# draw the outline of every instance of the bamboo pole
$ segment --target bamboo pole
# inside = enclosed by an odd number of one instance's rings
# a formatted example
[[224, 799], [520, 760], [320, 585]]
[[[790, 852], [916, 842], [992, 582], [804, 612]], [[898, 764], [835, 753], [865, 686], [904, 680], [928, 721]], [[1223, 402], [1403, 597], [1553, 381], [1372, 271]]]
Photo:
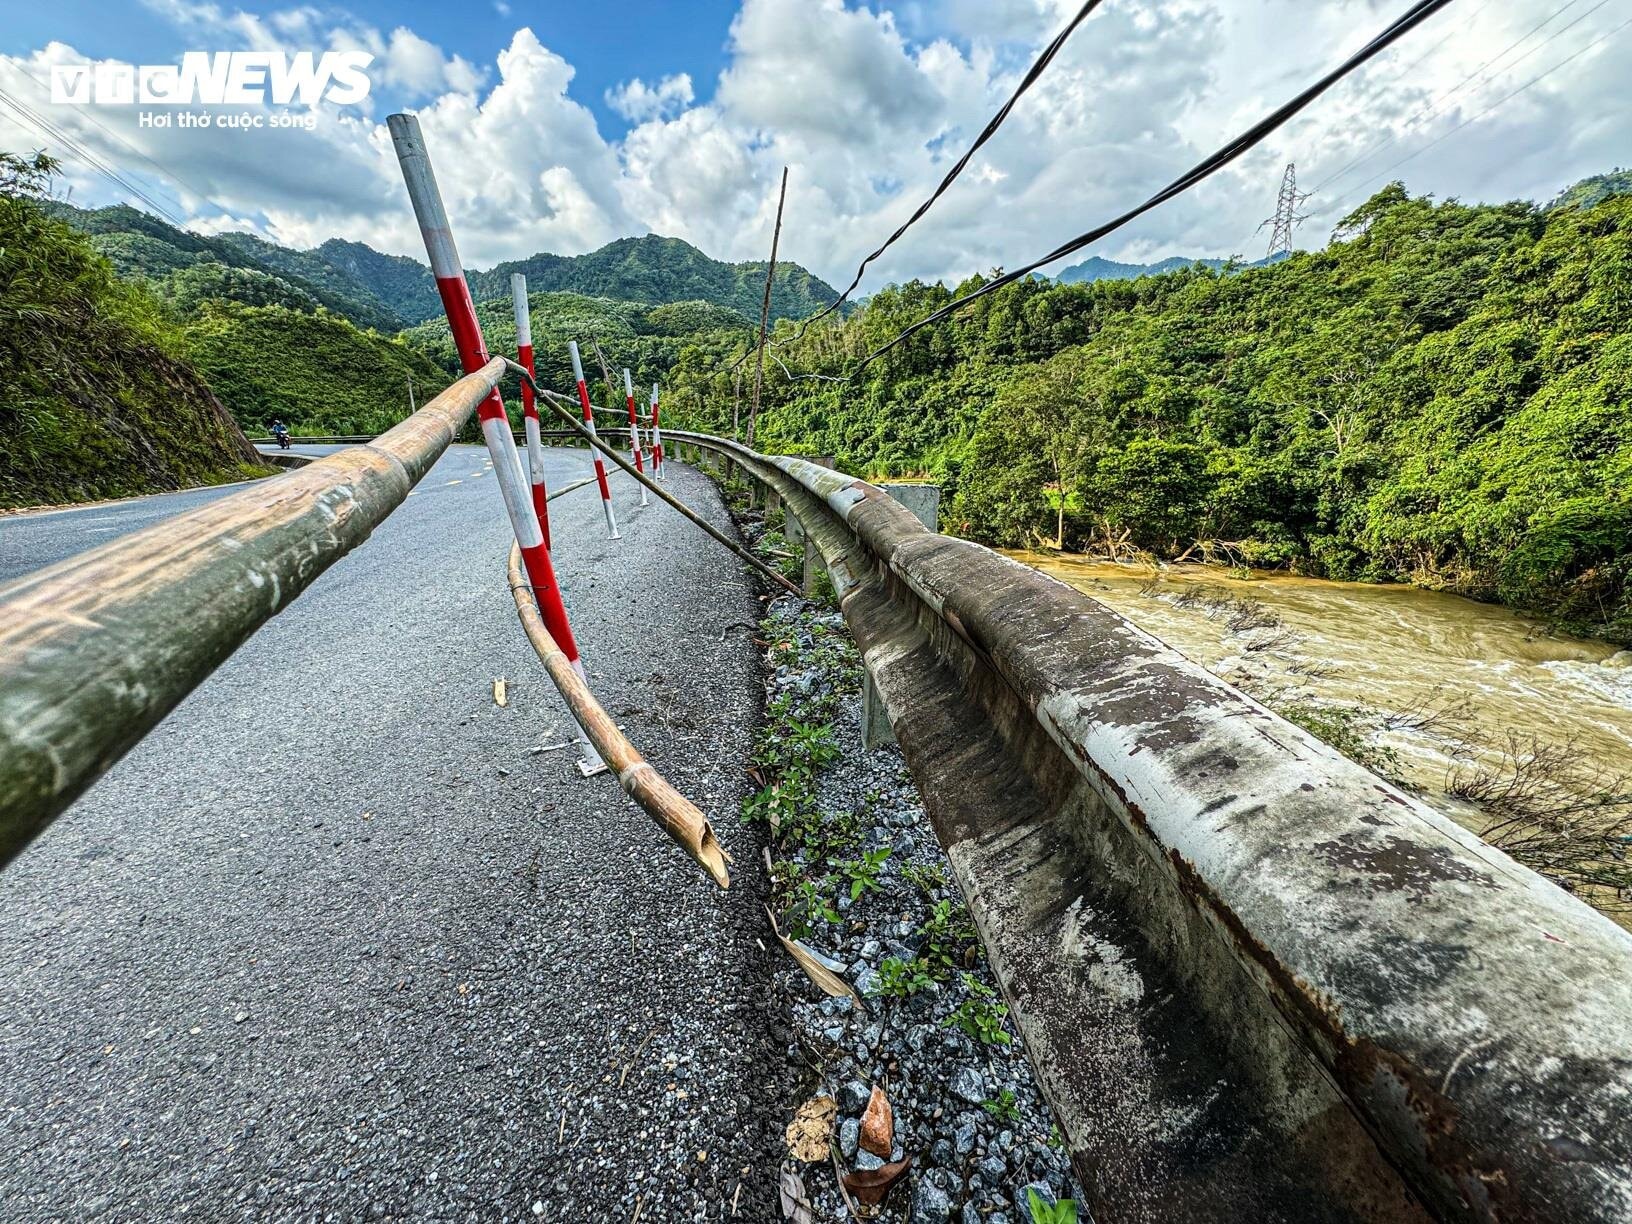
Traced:
[[[535, 387], [539, 399], [548, 403], [569, 428], [677, 511], [775, 584], [790, 593], [802, 598], [804, 592], [745, 548], [725, 535], [687, 506], [636, 469], [615, 450], [586, 428], [563, 405], [563, 401], [571, 403], [566, 397]], [[507, 366], [530, 382], [531, 377], [520, 364], [506, 359]]]
[[509, 556], [508, 581], [524, 632], [577, 722], [590, 738], [601, 758], [614, 770], [622, 788], [722, 889], [729, 888], [728, 857], [703, 813], [647, 763], [608, 715], [544, 625], [523, 572], [519, 549], [513, 545]]

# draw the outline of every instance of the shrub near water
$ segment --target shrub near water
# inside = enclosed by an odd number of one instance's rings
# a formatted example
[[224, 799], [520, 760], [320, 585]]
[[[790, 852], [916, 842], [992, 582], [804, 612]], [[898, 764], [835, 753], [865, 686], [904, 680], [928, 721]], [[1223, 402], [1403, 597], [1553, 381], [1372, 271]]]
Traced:
[[82, 236], [50, 218], [27, 192], [44, 184], [0, 176], [0, 508], [116, 497], [232, 480], [265, 472], [244, 436], [185, 357], [182, 336], [144, 288], [118, 281], [109, 265]]
[[[1410, 581], [1539, 612], [1571, 630], [1632, 644], [1632, 197], [1602, 184], [1548, 210], [1524, 202], [1480, 207], [1411, 197], [1395, 183], [1355, 211], [1331, 245], [1263, 268], [1186, 270], [1142, 279], [1065, 284], [1019, 280], [907, 339], [849, 382], [790, 379], [789, 374], [851, 375], [862, 356], [983, 278], [950, 289], [917, 283], [882, 290], [849, 320], [823, 320], [798, 341], [785, 323], [767, 370], [759, 449], [833, 455], [848, 472], [901, 475], [927, 473], [943, 484], [948, 528], [997, 545], [1144, 550], [1162, 557], [1213, 555], [1338, 579]], [[673, 423], [714, 424], [735, 390], [712, 352], [682, 352], [669, 391]]]

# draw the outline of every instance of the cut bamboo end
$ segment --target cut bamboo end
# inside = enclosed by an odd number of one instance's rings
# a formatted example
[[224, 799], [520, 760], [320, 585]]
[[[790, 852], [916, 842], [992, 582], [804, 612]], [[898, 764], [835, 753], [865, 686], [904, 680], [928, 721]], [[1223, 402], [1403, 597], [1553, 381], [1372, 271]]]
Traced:
[[607, 714], [546, 627], [522, 570], [519, 548], [513, 545], [509, 559], [508, 580], [524, 632], [573, 716], [605, 762], [616, 772], [621, 788], [722, 889], [729, 888], [728, 856], [703, 813], [645, 760]]

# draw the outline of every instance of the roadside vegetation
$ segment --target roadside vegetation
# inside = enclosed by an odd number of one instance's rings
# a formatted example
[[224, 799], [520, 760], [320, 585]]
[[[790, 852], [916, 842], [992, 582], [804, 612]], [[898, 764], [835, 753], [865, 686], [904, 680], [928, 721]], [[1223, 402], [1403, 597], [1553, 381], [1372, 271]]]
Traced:
[[[810, 1218], [1075, 1220], [1074, 1189], [1063, 1141], [1052, 1124], [986, 961], [981, 942], [897, 749], [861, 751], [857, 719], [863, 671], [859, 654], [834, 603], [830, 581], [806, 601], [778, 595], [757, 627], [768, 673], [766, 711], [750, 764], [752, 792], [742, 804], [742, 819], [765, 830], [774, 922], [791, 955], [779, 979], [795, 1038], [789, 1062], [816, 1079], [788, 1132], [794, 1161], [782, 1171], [785, 1200], [805, 1200], [816, 1208]], [[720, 485], [741, 531], [760, 556], [797, 573], [782, 511], [749, 507], [747, 483], [731, 477]]]
[[28, 158], [0, 154], [0, 509], [102, 499], [243, 479], [269, 472], [187, 356], [186, 336], [159, 301], [142, 286], [121, 280], [85, 237], [52, 217], [42, 205], [55, 164], [43, 154]]
[[[1182, 270], [1154, 277], [1086, 283], [1016, 282], [904, 342], [849, 382], [790, 379], [788, 372], [838, 377], [907, 324], [984, 282], [977, 276], [952, 290], [916, 282], [883, 290], [852, 316], [816, 323], [800, 341], [785, 322], [771, 351], [758, 434], [760, 450], [833, 454], [843, 469], [863, 474], [928, 474], [945, 486], [950, 528], [994, 545], [1077, 549], [1109, 556], [1202, 557], [1340, 579], [1407, 581], [1537, 612], [1572, 632], [1632, 643], [1632, 293], [1632, 204], [1623, 175], [1583, 183], [1546, 209], [1525, 202], [1478, 207], [1411, 196], [1394, 183], [1349, 215], [1331, 245], [1266, 267]], [[702, 346], [684, 350], [669, 381], [676, 421], [727, 432], [740, 391], [715, 354]]]

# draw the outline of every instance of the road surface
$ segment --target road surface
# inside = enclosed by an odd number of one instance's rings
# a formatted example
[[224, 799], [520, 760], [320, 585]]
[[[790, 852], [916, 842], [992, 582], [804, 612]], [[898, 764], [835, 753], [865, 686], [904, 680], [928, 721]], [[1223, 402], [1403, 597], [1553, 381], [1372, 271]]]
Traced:
[[[552, 502], [558, 567], [594, 689], [640, 749], [708, 813], [735, 860], [733, 889], [722, 895], [604, 777], [581, 780], [570, 749], [538, 752], [571, 734], [563, 707], [522, 636], [503, 574], [509, 531], [484, 451], [454, 447], [393, 517], [250, 641], [0, 876], [0, 1219], [11, 1220], [306, 1219], [691, 1221], [769, 1218], [787, 1110], [781, 1047], [770, 1035], [757, 846], [735, 816], [762, 688], [748, 629], [760, 608], [738, 562], [658, 502], [641, 510], [631, 481], [614, 482], [624, 546], [608, 543], [593, 486]], [[10, 577], [216, 495], [202, 491], [0, 520], [0, 577]], [[669, 487], [722, 526], [728, 521], [708, 481], [675, 464]], [[551, 450], [548, 475], [557, 485], [587, 472], [585, 451]], [[508, 677], [509, 707], [494, 706], [492, 680]]]

